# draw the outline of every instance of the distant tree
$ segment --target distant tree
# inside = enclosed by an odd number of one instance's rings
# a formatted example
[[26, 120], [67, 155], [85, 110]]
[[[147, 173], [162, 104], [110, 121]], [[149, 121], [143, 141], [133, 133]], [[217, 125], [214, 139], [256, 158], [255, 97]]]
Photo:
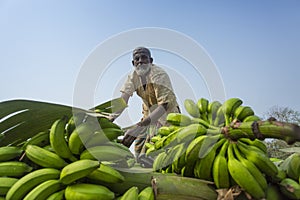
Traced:
[[268, 119], [268, 118], [273, 117], [277, 120], [280, 121], [284, 122], [293, 123], [299, 125], [300, 123], [300, 112], [294, 110], [288, 107], [272, 106], [264, 115], [264, 117]]
[[[263, 118], [265, 119], [274, 118], [278, 121], [280, 121], [300, 125], [300, 113], [288, 107], [273, 106], [265, 113]], [[279, 150], [279, 149], [297, 146], [300, 146], [300, 145], [299, 141], [292, 145], [288, 145], [285, 141], [276, 139], [272, 139], [270, 140], [266, 140], [266, 144], [268, 148], [268, 153], [270, 157], [274, 157], [278, 158], [283, 159], [287, 158], [291, 153], [287, 153], [280, 151]]]

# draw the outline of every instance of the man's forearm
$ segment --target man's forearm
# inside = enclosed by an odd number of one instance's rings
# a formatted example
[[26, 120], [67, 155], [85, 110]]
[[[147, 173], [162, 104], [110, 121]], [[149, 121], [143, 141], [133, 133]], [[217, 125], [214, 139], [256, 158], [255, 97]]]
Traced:
[[151, 123], [157, 122], [159, 118], [164, 115], [167, 109], [168, 104], [166, 103], [164, 104], [162, 104], [157, 107], [152, 113], [151, 111], [151, 114], [142, 121], [137, 124], [140, 126], [146, 126], [150, 124]]

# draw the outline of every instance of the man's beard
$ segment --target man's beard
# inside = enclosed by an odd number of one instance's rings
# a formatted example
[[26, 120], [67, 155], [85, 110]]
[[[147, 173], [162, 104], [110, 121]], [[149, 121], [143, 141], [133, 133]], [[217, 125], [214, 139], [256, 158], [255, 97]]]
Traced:
[[150, 71], [151, 63], [147, 63], [149, 64], [141, 64], [135, 67], [135, 72], [140, 76], [144, 76]]

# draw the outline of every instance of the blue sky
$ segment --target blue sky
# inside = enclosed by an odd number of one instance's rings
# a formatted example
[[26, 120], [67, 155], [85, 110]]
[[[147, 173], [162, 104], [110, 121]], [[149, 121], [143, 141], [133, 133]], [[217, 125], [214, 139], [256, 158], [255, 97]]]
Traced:
[[[300, 1], [296, 0], [236, 1], [231, 0], [225, 1], [191, 1], [157, 1], [115, 1], [89, 0], [85, 1], [31, 0], [24, 1], [16, 0], [0, 0], [0, 55], [1, 77], [0, 81], [1, 89], [0, 100], [23, 99], [30, 99], [72, 105], [75, 84], [83, 64], [96, 47], [108, 39], [120, 33], [139, 28], [150, 27], [162, 28], [176, 31], [189, 37], [200, 45], [214, 62], [222, 79], [225, 90], [226, 97], [240, 97], [246, 105], [252, 106], [256, 113], [261, 116], [272, 106], [285, 106], [300, 111], [299, 94], [300, 76]], [[181, 87], [184, 83], [180, 82], [177, 78], [171, 77], [181, 105], [185, 97], [196, 100], [201, 97], [212, 100], [203, 77], [198, 76], [193, 72], [192, 67], [181, 58], [168, 53], [153, 49], [154, 62], [165, 65], [168, 70], [175, 70], [189, 85], [192, 93], [185, 93]], [[96, 104], [119, 95], [118, 88], [127, 73], [132, 69], [130, 53], [115, 59], [103, 78], [99, 80], [94, 96]], [[124, 116], [130, 116], [133, 123], [140, 118], [140, 100], [134, 96], [129, 103], [128, 113]]]

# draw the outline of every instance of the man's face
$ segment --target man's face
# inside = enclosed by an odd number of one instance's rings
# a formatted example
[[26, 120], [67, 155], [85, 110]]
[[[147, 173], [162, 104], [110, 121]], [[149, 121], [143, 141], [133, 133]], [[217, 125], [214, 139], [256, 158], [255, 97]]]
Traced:
[[148, 54], [146, 54], [142, 52], [137, 52], [139, 53], [135, 53], [133, 57], [132, 63], [136, 68], [138, 65], [151, 63], [151, 59]]

